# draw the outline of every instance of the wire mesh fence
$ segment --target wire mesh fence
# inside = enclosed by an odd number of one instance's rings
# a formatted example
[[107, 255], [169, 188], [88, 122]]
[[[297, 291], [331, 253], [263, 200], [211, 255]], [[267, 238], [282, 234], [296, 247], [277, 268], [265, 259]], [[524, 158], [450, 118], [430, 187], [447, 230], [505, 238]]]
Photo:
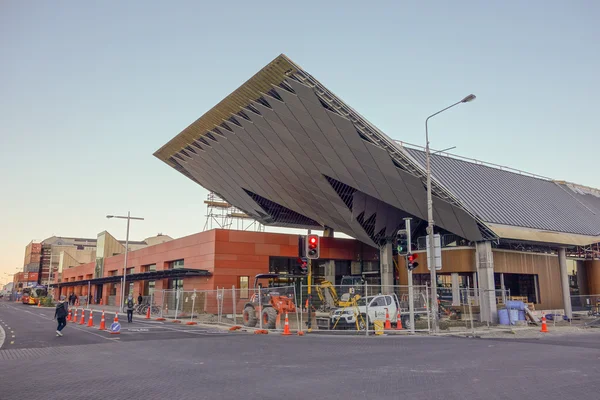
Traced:
[[151, 316], [161, 319], [190, 324], [221, 324], [231, 326], [237, 325], [254, 329], [277, 330], [284, 330], [286, 317], [290, 331], [296, 331], [299, 326], [298, 312], [299, 306], [295, 292], [295, 286], [287, 287], [246, 289], [226, 288], [219, 288], [215, 290], [194, 290], [190, 291], [178, 290], [168, 290], [156, 291], [153, 295], [151, 301]]
[[[503, 330], [510, 331], [519, 326], [526, 326], [529, 319], [533, 321], [534, 317], [525, 302], [511, 300], [510, 290], [486, 290], [470, 288], [461, 288], [456, 290], [450, 299], [443, 299], [438, 296], [438, 311], [439, 333], [470, 333], [474, 334], [492, 330]], [[495, 308], [495, 313], [490, 312]]]
[[593, 316], [597, 317], [600, 316], [600, 295], [579, 295], [575, 296], [571, 296], [571, 304], [573, 312], [585, 313], [589, 316]]
[[332, 285], [328, 281], [317, 285], [302, 286], [301, 295], [301, 300], [303, 311], [300, 315], [301, 325], [312, 332], [327, 331], [351, 331], [368, 335], [373, 333], [411, 331], [429, 332], [429, 325], [428, 288], [424, 286], [412, 286], [412, 292], [408, 286], [391, 286], [371, 285], [364, 283], [357, 283], [353, 285]]
[[[431, 288], [425, 285], [383, 286], [358, 282], [348, 285], [334, 285], [326, 281], [319, 284], [308, 286], [259, 287], [251, 289], [221, 288], [214, 290], [168, 290], [156, 291], [149, 297], [144, 297], [142, 307], [145, 314], [149, 307], [152, 318], [190, 324], [218, 324], [264, 330], [283, 331], [286, 325], [291, 333], [297, 331], [364, 334], [441, 333], [473, 333], [484, 330], [510, 330], [519, 325], [526, 325], [528, 319], [534, 319], [525, 302], [511, 301], [509, 290], [488, 290], [465, 288], [453, 291], [451, 296], [437, 296], [437, 315], [434, 321], [431, 305]], [[437, 321], [438, 333], [433, 331]], [[590, 298], [589, 303], [593, 304], [595, 299]], [[497, 311], [491, 313], [494, 304]]]

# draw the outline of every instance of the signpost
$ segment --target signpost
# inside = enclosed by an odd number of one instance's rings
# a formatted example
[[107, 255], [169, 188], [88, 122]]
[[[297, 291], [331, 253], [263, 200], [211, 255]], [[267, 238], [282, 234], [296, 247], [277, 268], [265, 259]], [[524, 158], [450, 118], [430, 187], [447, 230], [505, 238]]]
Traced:
[[116, 334], [120, 333], [121, 327], [120, 323], [116, 322], [113, 322], [110, 327], [110, 333], [112, 334]]
[[[408, 277], [408, 281], [409, 289], [408, 287], [409, 303], [409, 313], [410, 329], [411, 333], [414, 333], [414, 299], [413, 280], [413, 276], [412, 269], [407, 268]], [[407, 241], [407, 254], [410, 254], [412, 252], [411, 239], [411, 218], [405, 218], [405, 225]], [[399, 321], [396, 323], [400, 323]]]
[[[435, 263], [436, 271], [442, 270], [441, 247], [441, 238], [439, 234], [434, 234], [434, 247]], [[430, 247], [430, 243], [429, 236], [426, 236], [427, 259], [428, 261], [428, 270], [430, 270], [430, 264], [429, 260], [431, 260]]]

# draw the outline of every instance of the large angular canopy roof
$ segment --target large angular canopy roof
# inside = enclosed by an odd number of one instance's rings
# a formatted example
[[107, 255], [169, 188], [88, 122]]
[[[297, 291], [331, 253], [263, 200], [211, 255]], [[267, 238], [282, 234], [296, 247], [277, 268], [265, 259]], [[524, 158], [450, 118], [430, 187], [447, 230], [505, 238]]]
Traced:
[[[266, 225], [310, 228], [331, 227], [372, 245], [377, 245], [402, 227], [404, 216], [427, 220], [423, 152], [398, 145], [284, 55], [280, 55], [240, 87], [156, 152], [156, 156], [188, 177]], [[498, 236], [544, 242], [579, 244], [576, 240], [591, 243], [599, 220], [585, 217], [585, 210], [600, 206], [582, 206], [588, 199], [578, 201], [556, 183], [511, 179], [504, 174], [490, 171], [479, 179], [472, 179], [472, 174], [488, 167], [439, 156], [434, 159], [433, 170], [434, 218], [437, 226], [469, 240], [484, 240]], [[517, 236], [514, 227], [571, 233], [571, 237]], [[564, 192], [556, 202], [545, 204], [539, 213], [537, 200], [547, 195], [539, 189], [549, 190], [550, 186]], [[516, 183], [517, 187], [505, 193], [502, 188]], [[564, 208], [561, 212], [551, 213], [558, 204]], [[518, 198], [509, 195], [515, 191], [520, 192]], [[574, 222], [572, 214], [576, 209], [578, 214]]]

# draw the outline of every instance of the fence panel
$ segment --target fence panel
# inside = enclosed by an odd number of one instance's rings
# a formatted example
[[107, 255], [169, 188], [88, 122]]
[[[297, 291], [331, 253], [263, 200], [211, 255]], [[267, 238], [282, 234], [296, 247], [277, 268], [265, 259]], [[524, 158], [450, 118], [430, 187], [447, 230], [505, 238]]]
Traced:
[[[511, 300], [510, 290], [486, 290], [470, 288], [461, 288], [449, 299], [438, 298], [438, 311], [439, 333], [469, 333], [474, 334], [489, 331], [513, 330], [516, 326], [527, 326], [527, 303]], [[496, 315], [487, 315], [486, 310], [489, 302], [494, 302], [497, 309]]]
[[583, 295], [571, 296], [571, 304], [573, 312], [583, 313], [587, 313], [588, 316], [600, 316], [600, 295], [596, 294], [597, 295]]
[[[309, 287], [302, 286], [302, 305], [301, 322], [302, 326], [310, 327], [311, 331], [342, 331], [360, 333], [367, 335], [373, 332], [378, 333], [393, 330], [398, 333], [402, 331], [429, 331], [429, 323], [428, 291], [426, 286], [413, 286], [412, 302], [414, 319], [412, 324], [410, 314], [411, 307], [409, 286], [390, 286], [372, 285], [361, 283], [353, 285], [332, 285], [328, 283], [310, 286], [310, 296], [308, 296]], [[310, 319], [308, 312], [310, 308]]]

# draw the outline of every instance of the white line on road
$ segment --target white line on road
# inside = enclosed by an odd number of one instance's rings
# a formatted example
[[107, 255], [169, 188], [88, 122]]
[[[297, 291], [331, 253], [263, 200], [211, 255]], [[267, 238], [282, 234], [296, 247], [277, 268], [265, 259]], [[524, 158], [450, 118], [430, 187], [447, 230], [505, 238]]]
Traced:
[[[100, 334], [83, 329], [76, 326], [72, 326], [71, 329], [75, 329], [89, 334], [103, 338], [103, 339], [113, 341], [118, 340], [118, 338], [108, 338]], [[45, 319], [50, 320], [52, 319], [44, 315], [41, 315], [39, 316]], [[32, 315], [35, 315], [33, 312]], [[73, 325], [74, 325], [74, 323], [70, 324]]]

